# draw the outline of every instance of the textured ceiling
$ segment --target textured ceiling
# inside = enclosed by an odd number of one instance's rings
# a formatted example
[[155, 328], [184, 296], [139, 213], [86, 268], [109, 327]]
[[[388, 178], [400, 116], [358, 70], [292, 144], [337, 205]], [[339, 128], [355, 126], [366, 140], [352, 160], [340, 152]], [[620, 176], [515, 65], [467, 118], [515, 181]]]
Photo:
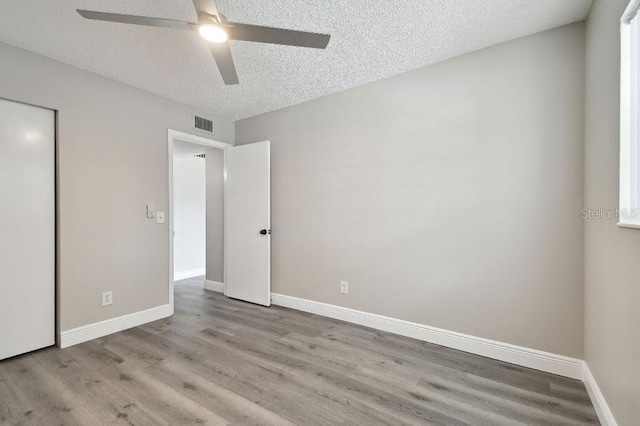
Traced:
[[231, 41], [231, 47], [240, 81], [236, 86], [224, 86], [206, 43], [196, 32], [144, 27], [84, 20], [75, 12], [75, 8], [193, 21], [197, 20], [192, 0], [0, 0], [0, 41], [37, 53], [230, 119], [239, 119], [267, 112], [398, 74], [498, 43], [585, 19], [592, 0], [407, 0], [392, 2], [385, 0], [218, 0], [218, 9], [231, 21], [332, 34], [327, 50], [321, 50]]

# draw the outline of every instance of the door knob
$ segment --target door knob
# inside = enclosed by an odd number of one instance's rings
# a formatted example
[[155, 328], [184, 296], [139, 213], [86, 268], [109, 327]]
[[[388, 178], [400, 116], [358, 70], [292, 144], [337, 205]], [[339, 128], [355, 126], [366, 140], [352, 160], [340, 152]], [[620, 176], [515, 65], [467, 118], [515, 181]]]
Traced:
[[262, 229], [260, 232], [261, 235], [264, 235], [271, 234], [271, 231], [270, 230]]

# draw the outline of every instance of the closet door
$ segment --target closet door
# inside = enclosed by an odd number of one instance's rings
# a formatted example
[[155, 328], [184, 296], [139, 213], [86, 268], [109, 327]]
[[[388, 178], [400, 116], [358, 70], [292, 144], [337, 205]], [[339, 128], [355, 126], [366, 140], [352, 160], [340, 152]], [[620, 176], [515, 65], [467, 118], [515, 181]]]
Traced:
[[55, 113], [51, 110], [0, 99], [0, 359], [6, 358], [55, 344]]

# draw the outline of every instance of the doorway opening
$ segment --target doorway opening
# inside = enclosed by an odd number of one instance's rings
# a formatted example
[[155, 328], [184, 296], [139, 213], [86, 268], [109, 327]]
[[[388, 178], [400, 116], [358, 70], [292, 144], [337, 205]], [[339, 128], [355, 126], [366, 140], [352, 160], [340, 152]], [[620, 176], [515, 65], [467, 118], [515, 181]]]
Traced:
[[208, 193], [207, 182], [206, 157], [212, 155], [207, 151], [215, 149], [183, 141], [174, 140], [173, 163], [173, 210], [174, 224], [173, 228], [174, 240], [174, 281], [176, 282], [187, 279], [206, 276], [207, 249], [207, 203]]
[[233, 145], [169, 129], [169, 200], [170, 240], [170, 306], [174, 305], [174, 285], [195, 285], [223, 289], [224, 241], [224, 150]]

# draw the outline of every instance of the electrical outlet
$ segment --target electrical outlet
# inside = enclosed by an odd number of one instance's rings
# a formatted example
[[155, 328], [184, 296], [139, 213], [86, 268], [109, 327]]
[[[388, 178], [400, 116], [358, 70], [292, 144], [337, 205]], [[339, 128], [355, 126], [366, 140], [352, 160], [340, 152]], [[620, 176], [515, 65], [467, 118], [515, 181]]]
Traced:
[[344, 281], [341, 281], [340, 284], [340, 290], [342, 294], [348, 294], [348, 282]]
[[149, 204], [148, 206], [147, 204], [147, 218], [155, 218], [155, 210], [153, 205]]
[[113, 296], [112, 291], [107, 291], [109, 292], [103, 292], [102, 295], [102, 306], [107, 306], [112, 304], [113, 302]]

